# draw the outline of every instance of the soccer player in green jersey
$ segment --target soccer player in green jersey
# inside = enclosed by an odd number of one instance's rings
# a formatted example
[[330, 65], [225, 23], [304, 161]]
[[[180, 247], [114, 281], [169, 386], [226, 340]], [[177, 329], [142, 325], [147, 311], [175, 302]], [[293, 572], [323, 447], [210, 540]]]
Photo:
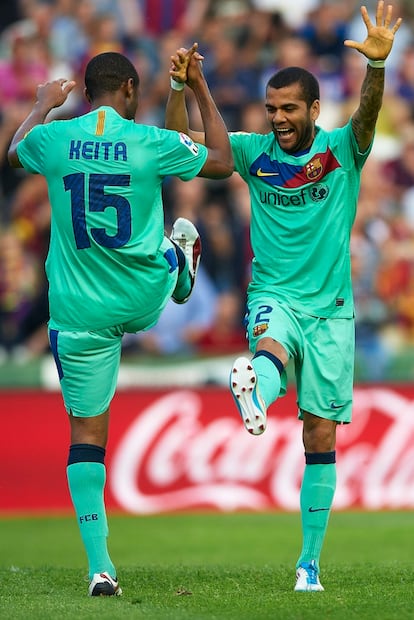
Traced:
[[[294, 360], [299, 417], [303, 422], [303, 441], [305, 452], [305, 467], [300, 496], [303, 537], [303, 545], [296, 567], [296, 591], [323, 591], [319, 578], [319, 562], [336, 486], [336, 426], [351, 422], [354, 356], [354, 309], [351, 279], [350, 236], [356, 212], [362, 168], [371, 150], [377, 118], [382, 102], [384, 86], [384, 62], [390, 53], [401, 19], [392, 24], [392, 6], [380, 1], [377, 6], [375, 25], [371, 22], [365, 7], [361, 7], [361, 15], [367, 29], [365, 42], [345, 41], [345, 45], [356, 49], [369, 60], [362, 88], [359, 106], [345, 126], [328, 132], [316, 125], [320, 110], [319, 85], [314, 75], [301, 68], [293, 67], [283, 69], [270, 78], [266, 88], [265, 107], [271, 133], [266, 135], [239, 133], [229, 134], [236, 170], [248, 184], [251, 202], [251, 241], [254, 255], [251, 281], [248, 287], [247, 330], [252, 359], [241, 357], [235, 361], [230, 374], [230, 388], [246, 429], [255, 436], [265, 431], [267, 407], [286, 392], [286, 367], [290, 359]], [[203, 135], [188, 130], [184, 96], [171, 90], [167, 111], [167, 127], [186, 131], [198, 143], [203, 142]], [[172, 75], [185, 82], [186, 50], [179, 50], [173, 61]]]
[[[39, 86], [34, 107], [13, 138], [9, 151], [9, 164], [46, 176], [51, 206], [51, 238], [46, 268], [49, 285], [49, 337], [59, 375], [64, 402], [70, 422], [71, 436], [67, 470], [68, 483], [89, 565], [89, 595], [117, 595], [121, 593], [115, 568], [107, 549], [108, 526], [104, 501], [105, 470], [104, 459], [108, 433], [109, 409], [115, 390], [121, 354], [121, 340], [124, 333], [141, 331], [155, 324], [170, 296], [178, 303], [185, 303], [192, 291], [200, 254], [200, 241], [196, 228], [187, 220], [180, 218], [174, 223], [171, 240], [164, 236], [164, 217], [161, 190], [164, 177], [172, 174], [186, 181], [195, 177], [226, 178], [233, 172], [233, 160], [227, 130], [211, 96], [199, 64], [195, 65], [188, 83], [193, 90], [206, 130], [206, 145], [196, 145], [186, 134], [134, 123], [139, 97], [139, 77], [129, 58], [110, 51], [91, 58], [85, 73], [85, 93], [92, 111], [77, 118], [47, 122], [47, 113], [63, 104], [76, 83], [62, 79]], [[197, 48], [196, 44], [187, 52], [187, 61]]]

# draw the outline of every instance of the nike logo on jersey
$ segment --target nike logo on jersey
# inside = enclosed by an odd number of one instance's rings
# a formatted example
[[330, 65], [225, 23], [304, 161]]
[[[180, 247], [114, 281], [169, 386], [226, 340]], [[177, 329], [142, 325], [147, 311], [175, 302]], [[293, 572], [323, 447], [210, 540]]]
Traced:
[[339, 404], [339, 405], [334, 402], [331, 402], [330, 404], [330, 408], [333, 409], [338, 409], [344, 407], [344, 404]]
[[279, 176], [279, 173], [277, 172], [270, 172], [264, 171], [260, 168], [258, 168], [257, 172], [257, 176], [262, 177], [275, 176]]
[[309, 507], [308, 511], [311, 513], [321, 511], [328, 511], [331, 509], [329, 508], [317, 508]]

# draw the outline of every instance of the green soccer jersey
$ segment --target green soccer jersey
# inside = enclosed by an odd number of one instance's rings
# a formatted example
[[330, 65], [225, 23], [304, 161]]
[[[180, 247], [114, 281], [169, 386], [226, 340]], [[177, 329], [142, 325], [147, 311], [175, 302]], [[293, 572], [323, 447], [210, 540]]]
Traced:
[[45, 175], [48, 184], [51, 207], [51, 236], [46, 268], [49, 284], [50, 323], [53, 328], [70, 330], [103, 328], [149, 315], [162, 304], [168, 275], [166, 261], [160, 248], [164, 238], [164, 217], [161, 193], [163, 178], [173, 174], [186, 181], [198, 175], [207, 158], [207, 148], [194, 144], [185, 134], [136, 123], [122, 118], [113, 108], [104, 106], [85, 115], [71, 120], [55, 121], [34, 127], [18, 146], [18, 156], [22, 165], [31, 172]]
[[248, 295], [268, 294], [307, 314], [322, 317], [353, 317], [354, 309], [351, 279], [350, 236], [356, 212], [362, 167], [370, 151], [360, 153], [349, 121], [346, 126], [327, 132], [318, 127], [311, 149], [303, 154], [291, 155], [281, 150], [272, 132], [266, 135], [239, 133], [230, 134], [236, 170], [249, 185], [251, 204], [251, 240], [254, 257], [252, 267], [252, 280], [248, 288]]

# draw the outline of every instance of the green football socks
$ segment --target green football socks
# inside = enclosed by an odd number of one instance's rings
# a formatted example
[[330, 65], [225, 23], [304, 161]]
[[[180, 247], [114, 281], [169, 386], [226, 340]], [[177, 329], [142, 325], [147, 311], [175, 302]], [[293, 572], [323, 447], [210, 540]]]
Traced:
[[89, 579], [95, 573], [108, 572], [112, 577], [116, 577], [116, 570], [110, 558], [107, 547], [108, 526], [104, 502], [104, 490], [106, 475], [105, 465], [100, 462], [77, 462], [67, 465], [67, 476], [70, 493], [77, 518], [83, 543], [86, 551], [89, 567]]
[[305, 467], [300, 496], [300, 503], [302, 522], [303, 544], [297, 567], [303, 562], [315, 561], [319, 571], [319, 561], [328, 523], [336, 486], [336, 473], [335, 452], [317, 454], [306, 454], [307, 462]]
[[263, 352], [258, 352], [252, 359], [252, 365], [257, 377], [257, 383], [260, 394], [264, 401], [267, 409], [278, 397], [281, 385], [281, 381], [280, 374], [273, 360], [268, 354], [264, 355]]

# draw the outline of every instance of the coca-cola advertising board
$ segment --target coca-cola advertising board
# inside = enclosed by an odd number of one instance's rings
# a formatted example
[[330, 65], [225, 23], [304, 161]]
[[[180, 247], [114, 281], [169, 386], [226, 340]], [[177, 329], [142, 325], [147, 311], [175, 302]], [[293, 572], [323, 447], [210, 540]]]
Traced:
[[[236, 511], [299, 510], [299, 493], [305, 459], [301, 439], [302, 423], [297, 420], [296, 394], [293, 388], [270, 408], [267, 431], [256, 438], [245, 431], [228, 390], [221, 388], [197, 389], [119, 390], [111, 407], [110, 436], [106, 457], [107, 471], [106, 500], [108, 510], [140, 514], [195, 510]], [[338, 479], [335, 503], [336, 509], [401, 509], [414, 507], [414, 386], [361, 386], [355, 388], [353, 423], [337, 428], [337, 463]], [[41, 391], [0, 392], [1, 431], [0, 438], [0, 513], [5, 514], [28, 512], [68, 512], [71, 507], [66, 481], [66, 463], [69, 440], [69, 428], [60, 393]]]

